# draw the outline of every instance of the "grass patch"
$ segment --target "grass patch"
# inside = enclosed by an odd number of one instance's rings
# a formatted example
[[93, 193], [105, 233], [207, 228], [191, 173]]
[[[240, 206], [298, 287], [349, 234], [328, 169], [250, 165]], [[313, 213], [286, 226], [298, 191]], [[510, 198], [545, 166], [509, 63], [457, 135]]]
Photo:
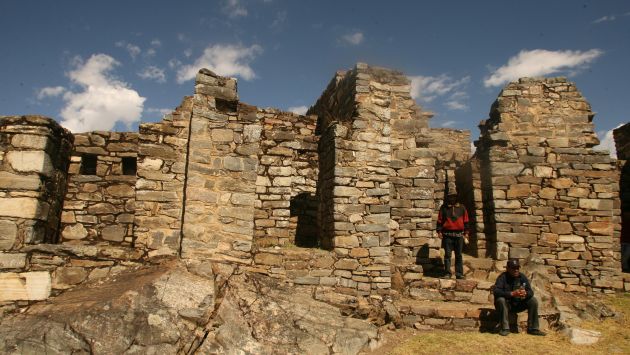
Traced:
[[537, 337], [528, 335], [524, 332], [503, 337], [497, 334], [471, 332], [438, 330], [421, 332], [394, 348], [389, 354], [396, 355], [429, 354], [543, 354], [630, 354], [630, 294], [608, 296], [604, 299], [615, 311], [623, 313], [622, 316], [602, 321], [595, 321], [583, 322], [580, 327], [601, 332], [602, 336], [599, 342], [590, 346], [580, 346], [571, 344], [567, 338], [558, 333], [550, 331], [546, 337]]

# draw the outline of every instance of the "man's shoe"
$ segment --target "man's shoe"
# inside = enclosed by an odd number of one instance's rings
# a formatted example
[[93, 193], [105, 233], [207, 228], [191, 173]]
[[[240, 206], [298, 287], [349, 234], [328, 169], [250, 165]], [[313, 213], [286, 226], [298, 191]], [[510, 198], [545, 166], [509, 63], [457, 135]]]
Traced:
[[460, 276], [456, 276], [456, 279], [463, 280], [467, 279], [466, 278], [465, 276], [461, 275]]
[[502, 329], [499, 333], [501, 336], [505, 336], [509, 335], [510, 331], [506, 329]]
[[452, 274], [450, 273], [445, 273], [443, 276], [443, 278], [450, 279], [452, 278]]
[[526, 332], [530, 335], [539, 336], [546, 336], [546, 333], [541, 331], [537, 329], [533, 330], [529, 330]]

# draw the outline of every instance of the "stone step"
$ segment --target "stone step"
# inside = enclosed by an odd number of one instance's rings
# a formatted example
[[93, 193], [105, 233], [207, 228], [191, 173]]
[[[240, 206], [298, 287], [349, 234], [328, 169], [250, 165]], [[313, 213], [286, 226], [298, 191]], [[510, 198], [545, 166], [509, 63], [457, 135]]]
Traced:
[[414, 299], [421, 300], [452, 302], [470, 302], [474, 304], [491, 304], [493, 301], [491, 297], [491, 288], [495, 283], [483, 280], [465, 279], [467, 280], [442, 279], [427, 277], [422, 278], [424, 279], [413, 282], [407, 289], [409, 297]]
[[[497, 315], [492, 304], [488, 303], [482, 304], [474, 304], [466, 302], [446, 302], [423, 300], [417, 300], [406, 298], [402, 298], [395, 301], [394, 303], [401, 315], [403, 323], [408, 326], [412, 326], [419, 329], [454, 329], [471, 330], [492, 331], [497, 329], [498, 323]], [[559, 317], [559, 313], [555, 311], [547, 311], [539, 310], [541, 329], [548, 329], [556, 324]], [[511, 315], [511, 322], [514, 326], [518, 325], [521, 329], [526, 329], [527, 312], [522, 312], [517, 315]]]

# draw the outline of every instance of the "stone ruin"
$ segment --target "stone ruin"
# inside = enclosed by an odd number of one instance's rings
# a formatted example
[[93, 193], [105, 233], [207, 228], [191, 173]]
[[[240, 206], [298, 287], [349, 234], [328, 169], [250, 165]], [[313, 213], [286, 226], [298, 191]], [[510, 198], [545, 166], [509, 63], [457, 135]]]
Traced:
[[[630, 278], [621, 275], [619, 235], [622, 209], [628, 211], [628, 163], [630, 140], [629, 124], [615, 131], [620, 160], [612, 160], [608, 153], [592, 150], [598, 141], [593, 131], [593, 111], [574, 84], [564, 78], [524, 79], [508, 84], [491, 107], [489, 118], [479, 123], [481, 134], [471, 155], [470, 131], [429, 127], [431, 112], [424, 112], [410, 96], [410, 82], [401, 72], [359, 64], [351, 70], [338, 72], [305, 116], [240, 103], [235, 80], [201, 69], [196, 78], [194, 96], [185, 97], [179, 107], [156, 123], [141, 123], [138, 132], [94, 132], [71, 134], [51, 119], [39, 116], [3, 116], [0, 121], [0, 305], [7, 310], [58, 295], [78, 285], [157, 260], [172, 258], [235, 265], [248, 272], [262, 274], [294, 284], [325, 287], [338, 295], [378, 298], [409, 294], [416, 299], [489, 303], [491, 285], [508, 257], [536, 264], [555, 289], [578, 293], [606, 293], [630, 289]], [[448, 191], [456, 191], [470, 212], [473, 228], [470, 244], [465, 249], [466, 271], [472, 280], [440, 280], [432, 278], [441, 267], [440, 240], [434, 232], [438, 209]], [[456, 309], [429, 316], [417, 307], [398, 305], [408, 321], [435, 325], [461, 311], [462, 318], [480, 317]]]

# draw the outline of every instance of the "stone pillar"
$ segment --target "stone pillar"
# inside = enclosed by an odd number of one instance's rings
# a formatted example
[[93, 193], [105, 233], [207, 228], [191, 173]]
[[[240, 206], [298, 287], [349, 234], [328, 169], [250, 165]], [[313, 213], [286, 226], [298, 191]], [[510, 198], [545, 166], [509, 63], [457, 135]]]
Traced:
[[252, 253], [254, 225], [254, 207], [256, 199], [256, 185], [261, 126], [254, 107], [239, 104], [236, 86], [236, 79], [221, 77], [203, 68], [197, 75], [193, 102], [187, 173], [182, 249], [182, 257], [250, 264], [252, 260]]
[[40, 116], [1, 116], [0, 122], [0, 250], [11, 250], [18, 249], [26, 244], [49, 243], [57, 242], [62, 204], [66, 186], [67, 172], [73, 141], [72, 134], [60, 126], [52, 119]]
[[322, 229], [322, 244], [333, 248], [339, 259], [335, 264], [335, 276], [340, 277], [340, 286], [356, 289], [359, 294], [387, 293], [391, 286], [390, 245], [390, 178], [393, 174], [391, 164], [391, 115], [397, 104], [409, 104], [409, 82], [402, 74], [385, 69], [369, 67], [361, 63], [348, 73], [339, 73], [309, 113], [318, 114], [318, 131], [322, 136], [320, 142], [320, 179], [318, 187], [320, 198], [320, 225]]
[[188, 96], [173, 113], [168, 115], [160, 123], [144, 123], [139, 126], [138, 147], [138, 161], [137, 178], [135, 187], [134, 246], [148, 250], [148, 256], [163, 255], [177, 255], [180, 249], [185, 184], [186, 180], [186, 165], [189, 131], [192, 107], [192, 99]]

